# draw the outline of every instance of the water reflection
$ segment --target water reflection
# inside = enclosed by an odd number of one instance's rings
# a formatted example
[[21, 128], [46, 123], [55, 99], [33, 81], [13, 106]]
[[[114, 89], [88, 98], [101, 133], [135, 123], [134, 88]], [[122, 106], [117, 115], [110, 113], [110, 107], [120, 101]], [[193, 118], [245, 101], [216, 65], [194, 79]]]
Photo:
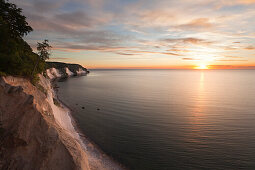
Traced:
[[198, 79], [199, 83], [195, 83], [198, 85], [196, 90], [195, 88], [194, 91], [194, 105], [192, 106], [190, 114], [191, 114], [190, 126], [190, 132], [188, 132], [188, 139], [186, 139], [190, 142], [198, 143], [202, 143], [202, 141], [201, 141], [205, 136], [203, 128], [204, 128], [205, 124], [206, 116], [205, 112], [206, 108], [205, 100], [205, 75], [204, 71], [201, 71]]

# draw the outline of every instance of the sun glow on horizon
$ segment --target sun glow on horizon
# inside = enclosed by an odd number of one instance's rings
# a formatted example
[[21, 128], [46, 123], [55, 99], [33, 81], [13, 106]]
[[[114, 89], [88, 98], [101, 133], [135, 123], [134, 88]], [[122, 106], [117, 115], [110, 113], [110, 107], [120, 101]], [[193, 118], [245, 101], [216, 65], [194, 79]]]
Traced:
[[201, 64], [196, 67], [194, 68], [197, 69], [209, 69], [207, 65], [205, 64]]

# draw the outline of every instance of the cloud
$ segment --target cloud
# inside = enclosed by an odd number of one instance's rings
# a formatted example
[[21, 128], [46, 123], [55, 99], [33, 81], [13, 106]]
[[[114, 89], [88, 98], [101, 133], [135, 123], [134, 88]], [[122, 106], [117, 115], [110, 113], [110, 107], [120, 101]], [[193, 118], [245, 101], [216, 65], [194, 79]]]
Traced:
[[66, 24], [70, 26], [81, 28], [92, 27], [99, 23], [98, 22], [96, 18], [93, 18], [89, 16], [89, 15], [84, 12], [80, 11], [75, 11], [73, 12], [57, 14], [55, 15], [53, 20], [58, 22], [62, 24], [60, 25], [66, 25]]
[[107, 47], [112, 47], [121, 46], [122, 43], [129, 40], [129, 37], [121, 34], [118, 34], [111, 30], [103, 29], [99, 29], [93, 28], [103, 22], [97, 20], [89, 19], [85, 13], [77, 11], [79, 12], [68, 13], [64, 13], [63, 15], [58, 14], [53, 16], [52, 15], [53, 19], [47, 17], [36, 15], [32, 15], [29, 19], [32, 26], [37, 33], [37, 36], [39, 37], [47, 38], [53, 43], [52, 46], [56, 48], [64, 48], [68, 43], [68, 49], [101, 49], [102, 46]]
[[59, 57], [50, 57], [50, 60], [68, 60], [72, 58]]
[[236, 56], [223, 56], [226, 58], [242, 58], [244, 57]]
[[179, 28], [187, 30], [201, 30], [199, 31], [203, 30], [204, 31], [212, 28], [213, 26], [213, 24], [211, 23], [209, 18], [197, 18], [199, 19], [195, 19], [189, 22], [190, 23], [182, 24], [175, 27], [178, 28]]
[[41, 13], [45, 13], [53, 10], [61, 6], [61, 3], [59, 2], [49, 1], [45, 0], [47, 1], [43, 0], [45, 1], [39, 0], [35, 1], [34, 0], [31, 4], [33, 5], [33, 9]]
[[243, 49], [250, 50], [255, 50], [255, 47], [253, 46], [248, 46]]
[[237, 56], [231, 56], [225, 55], [227, 56], [215, 56], [216, 60], [215, 58], [215, 61], [226, 62], [236, 62], [245, 61], [249, 61], [246, 59], [243, 58], [245, 57]]
[[207, 59], [213, 56], [224, 56], [216, 59], [223, 61], [242, 61], [246, 58], [237, 58], [230, 55], [242, 55], [248, 57], [253, 56], [244, 50], [254, 50], [255, 36], [255, 31], [253, 21], [255, 16], [254, 7], [255, 0], [222, 0], [218, 1], [212, 0], [198, 0], [194, 1], [184, 0], [174, 1], [164, 0], [160, 1], [152, 0], [139, 0], [135, 1], [115, 0], [22, 0], [9, 0], [16, 3], [25, 10], [22, 10], [35, 31], [26, 38], [30, 44], [35, 47], [37, 41], [45, 38], [50, 40], [53, 50], [64, 51], [67, 53], [83, 51], [97, 51], [102, 53], [102, 56], [105, 52], [121, 55], [122, 59], [126, 56], [131, 58], [135, 55], [150, 55], [156, 58], [168, 58], [161, 55], [174, 56], [179, 56], [181, 60], [195, 60], [206, 55]]
[[120, 52], [116, 52], [116, 54], [123, 55], [135, 55], [137, 54], [126, 53]]
[[223, 56], [223, 58], [217, 59], [214, 61], [219, 61], [230, 62], [245, 61], [249, 61], [246, 59], [242, 59], [245, 57], [235, 56]]
[[85, 45], [87, 44], [81, 45], [75, 45], [64, 43], [58, 45], [56, 45], [58, 46], [53, 48], [53, 49], [61, 51], [77, 52], [82, 51], [99, 51], [104, 52], [102, 51], [107, 52], [114, 52], [122, 50], [130, 49], [130, 48], [118, 46], [115, 47], [113, 46], [94, 45]]
[[203, 45], [207, 45], [213, 43], [211, 42], [203, 39], [190, 37], [188, 38], [180, 38], [176, 39], [170, 38], [162, 39], [160, 40], [164, 42], [173, 43], [180, 42], [186, 44], [190, 44]]
[[136, 50], [132, 50], [132, 48], [134, 49], [138, 47], [127, 47], [115, 46], [117, 47], [111, 46], [101, 46], [83, 45], [72, 45], [68, 44], [64, 45], [64, 44], [53, 48], [53, 50], [63, 51], [67, 52], [71, 52], [90, 51], [94, 51], [107, 52], [114, 53], [120, 55], [130, 56], [135, 55], [154, 54], [166, 55], [175, 56], [181, 56], [180, 54], [166, 51], [157, 51], [159, 52], [153, 51]]
[[201, 59], [190, 58], [186, 57], [188, 58], [182, 58], [182, 60], [199, 60]]
[[252, 66], [247, 65], [249, 66], [237, 65], [209, 65], [208, 67], [211, 69], [255, 69], [255, 66], [253, 66], [251, 65]]
[[255, 0], [236, 0], [235, 3], [238, 4], [246, 5], [255, 4]]
[[226, 59], [218, 59], [214, 61], [226, 61], [230, 62], [235, 61], [249, 61], [247, 60], [240, 60]]
[[203, 39], [195, 38], [184, 38], [181, 40], [185, 43], [198, 44], [211, 44], [212, 42], [207, 41]]
[[73, 12], [65, 12], [49, 15], [50, 16], [41, 15], [34, 13], [27, 12], [28, 17], [28, 21], [31, 25], [36, 31], [55, 31], [55, 33], [64, 33], [68, 34], [77, 33], [82, 33], [85, 31], [98, 29], [95, 28], [100, 26], [106, 23], [110, 20], [110, 17], [106, 15], [106, 16], [102, 17], [98, 16], [92, 16], [82, 11], [75, 11]]
[[241, 6], [246, 6], [255, 4], [255, 0], [223, 0], [219, 1], [216, 1], [213, 3], [215, 7], [216, 5], [217, 9], [225, 7], [243, 5]]
[[166, 55], [177, 56], [181, 56], [179, 54], [170, 52], [163, 52], [149, 51], [135, 50], [124, 50], [125, 52], [129, 52], [129, 54], [159, 54]]
[[188, 53], [186, 52], [191, 52], [191, 50], [184, 49], [186, 48], [184, 47], [180, 49], [179, 49], [175, 47], [172, 48], [167, 50], [168, 51], [181, 52]]
[[143, 26], [157, 26], [155, 27], [162, 26], [167, 26], [172, 25], [173, 20], [175, 20], [177, 16], [168, 10], [160, 9], [155, 9], [153, 10], [148, 10], [140, 11], [137, 13], [136, 14], [138, 20], [140, 21], [135, 24], [135, 23], [132, 24], [136, 25], [138, 24]]
[[228, 51], [234, 50], [238, 50], [240, 48], [229, 46], [225, 47], [224, 46], [224, 50], [230, 50]]

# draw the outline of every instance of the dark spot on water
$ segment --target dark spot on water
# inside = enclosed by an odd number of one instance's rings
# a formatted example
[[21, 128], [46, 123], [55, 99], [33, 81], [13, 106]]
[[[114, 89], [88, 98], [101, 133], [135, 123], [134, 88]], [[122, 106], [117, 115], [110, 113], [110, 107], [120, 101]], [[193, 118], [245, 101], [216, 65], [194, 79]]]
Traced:
[[98, 107], [97, 110], [100, 110]]
[[85, 109], [85, 107], [82, 107], [82, 109]]
[[78, 105], [77, 103], [76, 105]]

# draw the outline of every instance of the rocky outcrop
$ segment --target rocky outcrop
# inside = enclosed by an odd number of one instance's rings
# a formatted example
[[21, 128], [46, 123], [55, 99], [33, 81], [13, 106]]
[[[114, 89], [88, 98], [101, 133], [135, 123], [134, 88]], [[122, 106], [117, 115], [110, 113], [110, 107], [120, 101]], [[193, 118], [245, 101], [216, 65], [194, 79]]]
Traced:
[[48, 77], [51, 79], [63, 77], [75, 76], [79, 75], [83, 75], [89, 73], [89, 71], [85, 68], [78, 64], [72, 64], [57, 62], [47, 62], [48, 68], [46, 71]]
[[0, 169], [21, 169], [25, 170], [38, 169], [44, 170], [49, 169], [59, 170], [82, 169], [89, 169], [89, 165], [82, 141], [80, 140], [79, 136], [74, 129], [68, 110], [54, 100], [55, 96], [49, 80], [40, 75], [40, 81], [38, 87], [33, 86], [29, 81], [23, 78], [11, 77], [0, 77]]

